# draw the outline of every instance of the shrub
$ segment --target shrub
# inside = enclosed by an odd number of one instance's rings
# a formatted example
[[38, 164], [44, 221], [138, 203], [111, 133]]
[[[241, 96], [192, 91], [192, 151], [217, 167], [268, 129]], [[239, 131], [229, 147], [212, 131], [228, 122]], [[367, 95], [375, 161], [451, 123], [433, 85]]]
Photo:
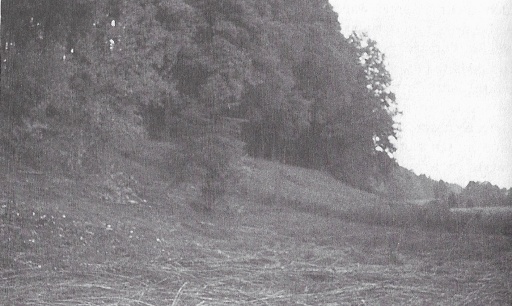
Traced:
[[241, 155], [242, 147], [241, 143], [231, 139], [217, 135], [208, 135], [201, 137], [188, 138], [185, 151], [188, 152], [188, 158], [187, 165], [192, 178], [197, 179], [202, 182], [201, 193], [204, 203], [205, 210], [211, 210], [214, 204], [224, 196], [231, 186], [235, 185], [238, 176], [233, 165]]
[[419, 222], [423, 225], [427, 227], [445, 227], [450, 224], [451, 218], [450, 209], [447, 203], [443, 201], [438, 200], [434, 200], [426, 204], [420, 208]]

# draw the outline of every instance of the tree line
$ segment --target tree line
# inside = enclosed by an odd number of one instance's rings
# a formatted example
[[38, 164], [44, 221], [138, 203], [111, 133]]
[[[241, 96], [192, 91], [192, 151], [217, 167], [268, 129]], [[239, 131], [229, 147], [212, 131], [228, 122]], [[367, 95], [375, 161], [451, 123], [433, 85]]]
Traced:
[[507, 189], [505, 188], [501, 188], [488, 182], [480, 182], [470, 181], [467, 186], [463, 189], [461, 193], [456, 195], [451, 193], [443, 193], [444, 189], [440, 183], [440, 192], [441, 198], [445, 198], [447, 200], [451, 207], [464, 207], [468, 208], [477, 207], [487, 207], [508, 206], [512, 206], [512, 188]]
[[217, 157], [227, 153], [238, 156], [242, 153], [240, 142], [251, 156], [275, 160], [290, 164], [327, 170], [343, 181], [362, 189], [369, 189], [371, 180], [385, 177], [395, 165], [393, 140], [399, 130], [394, 118], [398, 112], [395, 96], [389, 89], [391, 78], [385, 66], [385, 57], [375, 42], [363, 34], [342, 35], [336, 14], [327, 0], [103, 0], [4, 0], [2, 10], [2, 71], [0, 117], [3, 121], [0, 140], [4, 149], [37, 164], [37, 159], [53, 157], [53, 162], [71, 170], [81, 169], [98, 161], [98, 147], [113, 141], [130, 141], [136, 137], [165, 141], [188, 140], [190, 150], [202, 157], [197, 159], [213, 182], [223, 176]]

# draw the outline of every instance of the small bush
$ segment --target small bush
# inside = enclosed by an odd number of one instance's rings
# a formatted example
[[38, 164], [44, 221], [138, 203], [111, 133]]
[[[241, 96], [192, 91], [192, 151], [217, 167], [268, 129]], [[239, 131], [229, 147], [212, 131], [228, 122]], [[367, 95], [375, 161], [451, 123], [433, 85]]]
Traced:
[[419, 223], [424, 226], [428, 227], [435, 228], [449, 225], [450, 219], [451, 221], [450, 214], [450, 210], [447, 203], [438, 200], [434, 200], [419, 208]]
[[211, 210], [214, 204], [223, 197], [236, 182], [238, 176], [233, 165], [241, 155], [242, 149], [241, 143], [232, 140], [218, 135], [208, 135], [203, 137], [191, 138], [187, 141], [186, 150], [189, 154], [187, 163], [191, 177], [198, 179], [202, 182], [201, 192], [206, 210]]

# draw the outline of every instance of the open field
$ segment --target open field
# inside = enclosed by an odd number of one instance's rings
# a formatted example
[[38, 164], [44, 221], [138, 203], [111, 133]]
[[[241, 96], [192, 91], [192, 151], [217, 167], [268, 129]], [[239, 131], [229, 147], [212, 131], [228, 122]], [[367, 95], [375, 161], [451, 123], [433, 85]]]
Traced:
[[477, 228], [456, 232], [410, 226], [371, 225], [373, 216], [363, 220], [364, 213], [373, 212], [376, 205], [385, 205], [385, 211], [393, 216], [397, 203], [384, 203], [375, 196], [347, 187], [321, 172], [279, 165], [265, 161], [246, 159], [241, 166], [242, 177], [238, 187], [210, 214], [193, 207], [198, 187], [193, 184], [174, 185], [145, 172], [146, 180], [138, 177], [137, 193], [142, 201], [114, 201], [114, 197], [101, 196], [107, 193], [100, 177], [84, 179], [80, 182], [44, 174], [22, 174], [3, 176], [0, 181], [4, 199], [14, 192], [16, 201], [13, 215], [2, 214], [0, 229], [0, 299], [6, 305], [510, 305], [512, 300], [512, 242], [505, 235], [485, 233]]

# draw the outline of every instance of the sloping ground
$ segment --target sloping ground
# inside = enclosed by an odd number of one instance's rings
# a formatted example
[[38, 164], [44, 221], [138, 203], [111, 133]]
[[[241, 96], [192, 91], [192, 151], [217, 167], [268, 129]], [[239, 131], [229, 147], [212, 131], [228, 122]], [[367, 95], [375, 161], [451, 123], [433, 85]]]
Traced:
[[119, 158], [115, 176], [96, 176], [77, 181], [45, 174], [18, 173], [0, 177], [3, 199], [8, 199], [13, 192], [16, 200], [13, 215], [2, 214], [0, 229], [0, 300], [6, 305], [509, 305], [512, 301], [512, 245], [504, 236], [483, 234], [476, 231], [454, 234], [437, 231], [425, 231], [415, 228], [403, 229], [350, 222], [325, 212], [378, 205], [379, 198], [350, 188], [322, 173], [258, 160], [246, 159], [240, 167], [241, 178], [239, 187], [209, 214], [192, 209], [199, 188], [190, 183], [181, 185], [169, 183], [151, 162], [144, 164], [137, 158]]
[[250, 188], [249, 192], [259, 197], [261, 195], [272, 196], [275, 194], [282, 198], [308, 203], [316, 203], [328, 206], [333, 210], [358, 206], [372, 206], [379, 202], [378, 197], [372, 194], [367, 193], [347, 186], [338, 181], [328, 174], [320, 171], [289, 166], [267, 161], [247, 159], [244, 164], [246, 185]]

